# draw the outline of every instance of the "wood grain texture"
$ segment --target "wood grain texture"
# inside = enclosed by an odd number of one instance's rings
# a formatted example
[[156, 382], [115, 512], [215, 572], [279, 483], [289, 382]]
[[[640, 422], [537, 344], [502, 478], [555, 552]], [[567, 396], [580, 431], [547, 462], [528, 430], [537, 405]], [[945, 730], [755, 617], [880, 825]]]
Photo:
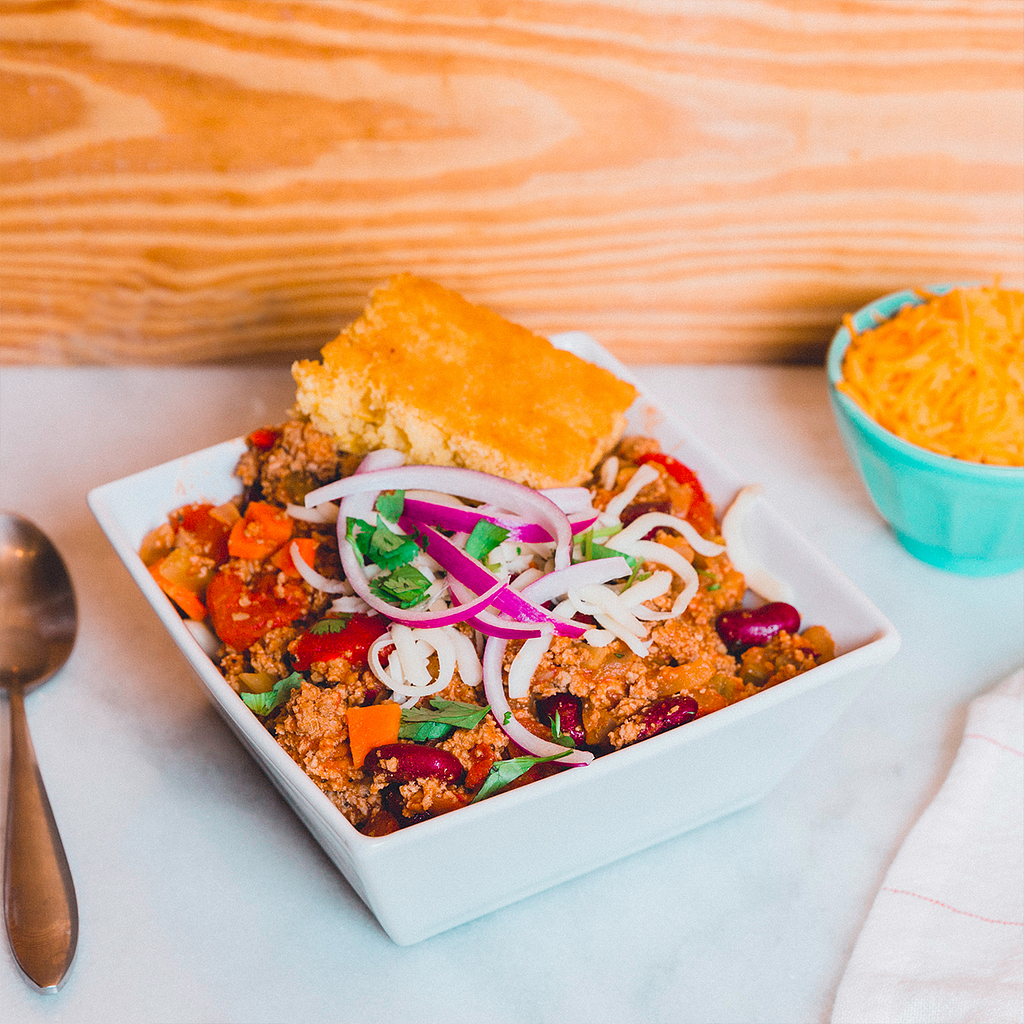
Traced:
[[1014, 285], [1024, 276], [1024, 4], [1016, 0], [325, 0], [8, 0], [0, 5], [0, 341], [5, 363], [216, 360], [311, 353], [357, 313], [372, 285], [399, 269], [432, 277], [540, 332], [584, 328], [627, 361], [815, 358], [843, 312], [896, 287], [999, 275]]

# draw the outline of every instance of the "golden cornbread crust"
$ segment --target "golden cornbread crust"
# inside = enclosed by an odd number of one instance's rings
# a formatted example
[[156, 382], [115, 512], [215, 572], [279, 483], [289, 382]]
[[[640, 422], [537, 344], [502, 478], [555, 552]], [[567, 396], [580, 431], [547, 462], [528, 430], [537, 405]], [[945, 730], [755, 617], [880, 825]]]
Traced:
[[374, 291], [366, 311], [322, 351], [322, 362], [300, 360], [291, 367], [297, 386], [297, 407], [317, 428], [335, 436], [341, 449], [358, 454], [386, 447], [404, 452], [412, 463], [465, 466], [540, 488], [581, 484], [589, 478], [595, 464], [617, 443], [625, 427], [625, 412], [635, 397], [635, 389], [603, 369], [555, 348], [550, 342], [435, 283], [402, 273]]

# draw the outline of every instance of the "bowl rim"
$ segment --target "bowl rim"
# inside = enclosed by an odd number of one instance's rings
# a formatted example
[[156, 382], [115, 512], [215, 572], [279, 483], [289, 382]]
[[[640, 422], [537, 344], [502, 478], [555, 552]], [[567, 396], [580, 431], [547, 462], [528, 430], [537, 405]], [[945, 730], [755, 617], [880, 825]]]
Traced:
[[[853, 338], [847, 325], [844, 321], [836, 330], [827, 350], [826, 365], [832, 402], [862, 431], [878, 442], [894, 450], [910, 460], [937, 471], [980, 481], [1024, 484], [1024, 466], [1005, 466], [974, 462], [934, 452], [900, 437], [874, 420], [852, 399], [837, 388], [837, 383], [843, 379], [842, 364], [845, 353]], [[859, 308], [850, 315], [850, 320], [863, 332], [890, 320], [905, 308], [924, 304], [930, 297], [943, 295], [955, 289], [984, 287], [988, 286], [985, 282], [959, 281], [903, 289], [885, 294]], [[870, 323], [860, 326], [856, 321], [869, 319]], [[882, 307], [888, 311], [881, 315]]]

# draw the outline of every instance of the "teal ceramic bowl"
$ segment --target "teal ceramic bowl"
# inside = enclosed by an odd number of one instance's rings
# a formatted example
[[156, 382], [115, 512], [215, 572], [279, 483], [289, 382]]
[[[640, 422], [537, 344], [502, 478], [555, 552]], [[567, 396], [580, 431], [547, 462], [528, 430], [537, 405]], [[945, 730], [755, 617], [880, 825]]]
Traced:
[[[845, 447], [860, 473], [877, 509], [888, 522], [904, 548], [926, 563], [963, 575], [986, 576], [1007, 573], [1024, 567], [1024, 467], [989, 466], [936, 454], [904, 440], [879, 425], [835, 386], [842, 377], [842, 361], [852, 336], [844, 324], [836, 333], [828, 350], [827, 367], [831, 402]], [[852, 318], [856, 333], [881, 324], [904, 308], [924, 302], [916, 291], [906, 290], [887, 295], [860, 309]], [[934, 285], [922, 290], [937, 295], [970, 283]]]

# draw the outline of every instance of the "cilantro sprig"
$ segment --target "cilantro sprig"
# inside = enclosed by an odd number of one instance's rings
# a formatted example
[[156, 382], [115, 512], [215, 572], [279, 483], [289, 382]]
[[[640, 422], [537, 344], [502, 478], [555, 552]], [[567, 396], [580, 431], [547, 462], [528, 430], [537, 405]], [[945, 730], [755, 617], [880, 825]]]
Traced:
[[396, 533], [388, 527], [382, 516], [378, 515], [376, 526], [361, 519], [350, 517], [346, 520], [346, 538], [359, 554], [364, 565], [370, 561], [386, 570], [393, 570], [409, 563], [421, 552], [413, 537]]
[[315, 635], [331, 634], [344, 632], [353, 616], [346, 614], [341, 614], [321, 619], [309, 627], [307, 633]]
[[504, 788], [524, 774], [536, 765], [560, 759], [572, 752], [567, 749], [559, 753], [544, 757], [523, 756], [495, 762], [489, 771], [480, 789], [474, 797], [472, 802], [476, 802], [490, 796]]
[[370, 581], [370, 589], [381, 599], [397, 605], [402, 608], [409, 608], [419, 603], [424, 597], [432, 582], [427, 577], [412, 565], [405, 564], [388, 573], [379, 574]]
[[376, 525], [355, 517], [347, 517], [344, 536], [357, 553], [363, 565], [371, 562], [384, 570], [370, 581], [371, 590], [383, 600], [403, 608], [412, 607], [422, 600], [432, 581], [410, 564], [421, 550], [414, 537], [396, 533], [385, 522], [384, 513], [398, 517], [404, 504], [404, 492], [399, 491], [379, 496], [377, 504], [379, 512]]
[[440, 698], [430, 699], [431, 708], [402, 708], [399, 738], [421, 742], [445, 738], [453, 732], [455, 728], [472, 729], [481, 721], [490, 709], [490, 704], [484, 707], [459, 701], [450, 701]]
[[242, 701], [255, 713], [265, 717], [287, 700], [292, 690], [301, 685], [303, 678], [302, 673], [294, 672], [277, 682], [272, 689], [262, 693], [252, 693], [244, 692], [240, 694]]

